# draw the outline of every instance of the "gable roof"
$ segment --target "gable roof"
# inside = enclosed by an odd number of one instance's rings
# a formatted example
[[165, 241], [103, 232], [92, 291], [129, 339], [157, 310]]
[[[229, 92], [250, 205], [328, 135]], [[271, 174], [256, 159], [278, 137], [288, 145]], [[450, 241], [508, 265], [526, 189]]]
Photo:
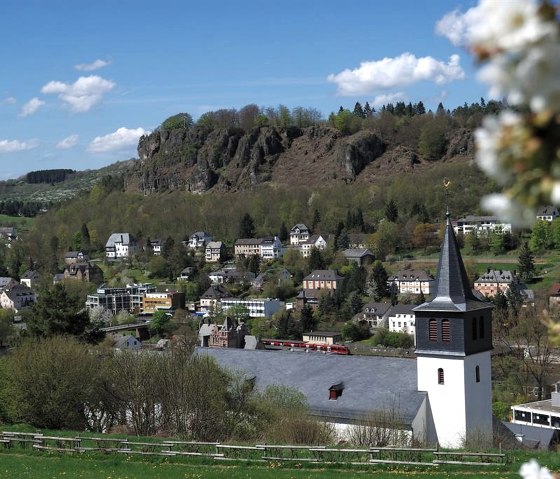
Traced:
[[364, 314], [368, 310], [367, 314], [375, 314], [379, 316], [382, 316], [388, 312], [392, 307], [391, 303], [371, 302], [364, 305], [362, 311]]
[[342, 279], [342, 276], [339, 276], [335, 270], [315, 270], [303, 279], [304, 281], [308, 280], [312, 280], [337, 281]]
[[515, 279], [515, 275], [511, 271], [507, 270], [494, 270], [490, 269], [485, 273], [483, 274], [474, 282], [479, 283], [512, 283]]
[[370, 249], [364, 248], [350, 248], [343, 251], [343, 255], [347, 258], [362, 258], [368, 256], [374, 256]]
[[211, 241], [206, 245], [206, 249], [221, 249], [223, 245], [223, 242], [219, 241]]
[[115, 244], [118, 243], [125, 245], [129, 245], [134, 241], [132, 237], [133, 236], [128, 233], [112, 233], [107, 241], [106, 246], [107, 247], [115, 247]]
[[301, 223], [298, 223], [291, 228], [290, 233], [291, 234], [297, 234], [295, 230], [299, 230], [300, 233], [305, 233], [305, 232], [309, 233], [309, 229], [308, 228], [305, 224]]
[[430, 274], [424, 270], [410, 269], [403, 269], [405, 270], [400, 270], [396, 273], [388, 278], [388, 281], [417, 281], [433, 281], [434, 277]]
[[538, 210], [536, 216], [555, 216], [559, 215], [559, 211], [558, 210], [555, 206], [545, 206]]
[[[247, 377], [256, 378], [256, 386], [260, 391], [271, 385], [285, 385], [296, 389], [306, 396], [311, 414], [344, 422], [349, 422], [360, 419], [376, 410], [394, 410], [401, 415], [405, 426], [410, 426], [427, 394], [417, 391], [417, 381], [416, 360], [410, 359], [364, 356], [346, 356], [278, 351], [208, 348], [197, 348], [196, 354], [213, 357], [221, 366], [242, 371]], [[341, 396], [336, 400], [329, 400], [329, 390], [332, 386], [344, 382], [344, 389]]]
[[480, 300], [473, 294], [462, 259], [458, 243], [452, 226], [448, 211], [445, 233], [441, 248], [437, 271], [435, 290], [432, 301], [428, 302], [416, 307], [414, 311], [464, 311], [491, 308], [491, 304]]
[[217, 284], [219, 285], [212, 285], [201, 295], [201, 299], [216, 299], [216, 300], [232, 296], [223, 285]]

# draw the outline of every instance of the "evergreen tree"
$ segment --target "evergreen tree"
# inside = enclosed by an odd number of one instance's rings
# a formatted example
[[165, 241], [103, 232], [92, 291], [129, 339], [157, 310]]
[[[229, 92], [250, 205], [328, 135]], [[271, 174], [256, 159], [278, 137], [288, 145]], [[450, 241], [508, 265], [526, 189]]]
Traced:
[[318, 210], [319, 209], [315, 209], [313, 215], [312, 223], [311, 228], [314, 231], [320, 223], [321, 221], [321, 216]]
[[319, 270], [325, 269], [325, 262], [321, 252], [318, 248], [312, 247], [310, 253], [308, 260], [309, 269], [310, 271]]
[[341, 234], [345, 227], [344, 223], [342, 221], [338, 223], [338, 224], [335, 232], [333, 245], [334, 251], [337, 251], [338, 247], [338, 241]]
[[440, 102], [438, 105], [436, 112], [436, 115], [439, 116], [444, 116], [446, 113], [446, 111], [442, 103]]
[[384, 298], [389, 296], [389, 288], [387, 283], [388, 279], [388, 274], [383, 265], [381, 261], [378, 260], [374, 263], [370, 277], [370, 281], [371, 291], [373, 297], [376, 302], [380, 301]]
[[167, 260], [171, 257], [175, 244], [175, 243], [174, 239], [170, 236], [168, 236], [164, 242], [162, 249], [162, 256]]
[[251, 238], [255, 237], [255, 228], [254, 221], [250, 214], [246, 213], [242, 218], [240, 222], [239, 229], [239, 238]]
[[398, 304], [398, 288], [395, 282], [393, 281], [391, 285], [390, 291], [391, 299], [391, 305], [394, 306], [397, 304]]
[[278, 235], [278, 239], [279, 238], [281, 242], [285, 242], [288, 240], [289, 236], [288, 230], [286, 226], [285, 222], [282, 222]]
[[417, 299], [416, 304], [420, 305], [426, 302], [425, 294], [424, 293], [422, 289], [420, 287], [420, 294], [419, 294]]
[[359, 118], [365, 118], [364, 110], [359, 102], [356, 102], [354, 109], [353, 114]]
[[[28, 330], [32, 336], [45, 338], [60, 335], [71, 335], [88, 339], [88, 334], [93, 332], [87, 311], [84, 309], [83, 304], [79, 297], [71, 297], [65, 287], [62, 283], [58, 283], [50, 289], [43, 291], [39, 296], [37, 301], [32, 307], [27, 323]], [[102, 336], [95, 338], [100, 340]]]
[[489, 236], [489, 242], [490, 250], [493, 254], [498, 255], [503, 254], [506, 250], [504, 234], [498, 232], [492, 231]]
[[426, 112], [425, 107], [422, 101], [419, 101], [415, 106], [415, 113], [418, 115], [424, 115]]
[[89, 252], [91, 248], [91, 240], [89, 231], [86, 223], [82, 223], [80, 231], [81, 235], [81, 248], [83, 252], [88, 253], [90, 253]]
[[521, 279], [525, 281], [529, 281], [534, 277], [535, 271], [535, 265], [533, 256], [530, 250], [527, 242], [524, 242], [520, 250], [518, 259], [519, 273]]
[[364, 106], [364, 112], [365, 118], [371, 118], [373, 114], [374, 110], [370, 107], [369, 102], [368, 104], [367, 100]]
[[361, 208], [358, 207], [358, 208], [354, 216], [354, 221], [355, 225], [354, 226], [360, 230], [362, 232], [364, 232], [364, 223], [363, 214]]
[[343, 228], [337, 238], [336, 243], [336, 249], [339, 250], [344, 250], [348, 248], [349, 248], [349, 244], [350, 242], [348, 234], [346, 228]]
[[312, 307], [306, 304], [301, 308], [301, 314], [300, 318], [302, 330], [303, 333], [313, 331], [315, 324], [315, 320]]
[[385, 210], [385, 217], [388, 221], [392, 222], [396, 222], [398, 218], [398, 209], [396, 203], [391, 199], [387, 204]]

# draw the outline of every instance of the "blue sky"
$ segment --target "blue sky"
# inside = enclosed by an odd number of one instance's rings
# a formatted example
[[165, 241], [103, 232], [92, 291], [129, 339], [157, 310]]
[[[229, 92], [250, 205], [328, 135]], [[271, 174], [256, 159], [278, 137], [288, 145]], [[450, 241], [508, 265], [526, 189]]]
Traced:
[[477, 82], [472, 58], [458, 40], [461, 14], [473, 6], [473, 2], [421, 0], [236, 0], [168, 0], [164, 2], [117, 0], [2, 0], [0, 40], [0, 55], [4, 65], [0, 79], [0, 179], [15, 178], [32, 170], [55, 168], [91, 169], [136, 156], [137, 137], [152, 130], [170, 115], [186, 111], [196, 119], [204, 112], [221, 108], [240, 108], [253, 102], [260, 106], [315, 107], [326, 117], [341, 106], [352, 109], [356, 101], [377, 106], [388, 101], [421, 101], [434, 110], [440, 100], [449, 108], [487, 98], [485, 86]]

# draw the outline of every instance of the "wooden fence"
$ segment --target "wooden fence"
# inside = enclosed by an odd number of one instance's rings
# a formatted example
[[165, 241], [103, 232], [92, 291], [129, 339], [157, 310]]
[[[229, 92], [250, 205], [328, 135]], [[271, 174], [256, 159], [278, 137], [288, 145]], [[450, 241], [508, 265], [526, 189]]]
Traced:
[[217, 460], [272, 461], [290, 461], [323, 464], [343, 463], [360, 465], [371, 464], [400, 464], [436, 467], [442, 464], [452, 464], [486, 466], [502, 465], [507, 463], [507, 456], [501, 453], [448, 452], [425, 448], [375, 447], [365, 448], [341, 448], [321, 446], [276, 445], [264, 444], [250, 446], [223, 444], [216, 442], [203, 442], [154, 439], [153, 441], [136, 441], [123, 438], [78, 436], [74, 437], [61, 437], [32, 433], [10, 432], [4, 431], [0, 439], [0, 444], [7, 448], [19, 447], [41, 451], [53, 451], [65, 453], [74, 453], [97, 452], [109, 454], [119, 454], [175, 457], [180, 456], [194, 456], [211, 458]]

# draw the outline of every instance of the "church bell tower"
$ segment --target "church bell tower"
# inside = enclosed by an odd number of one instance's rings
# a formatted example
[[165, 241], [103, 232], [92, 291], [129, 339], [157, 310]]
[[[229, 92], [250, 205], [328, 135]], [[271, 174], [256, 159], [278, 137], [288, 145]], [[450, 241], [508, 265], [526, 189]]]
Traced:
[[465, 441], [492, 442], [492, 430], [491, 352], [492, 347], [492, 305], [476, 298], [471, 289], [448, 212], [438, 266], [435, 289], [432, 300], [416, 307], [416, 343], [418, 390], [427, 392], [431, 412], [439, 444], [444, 447], [461, 448]]

